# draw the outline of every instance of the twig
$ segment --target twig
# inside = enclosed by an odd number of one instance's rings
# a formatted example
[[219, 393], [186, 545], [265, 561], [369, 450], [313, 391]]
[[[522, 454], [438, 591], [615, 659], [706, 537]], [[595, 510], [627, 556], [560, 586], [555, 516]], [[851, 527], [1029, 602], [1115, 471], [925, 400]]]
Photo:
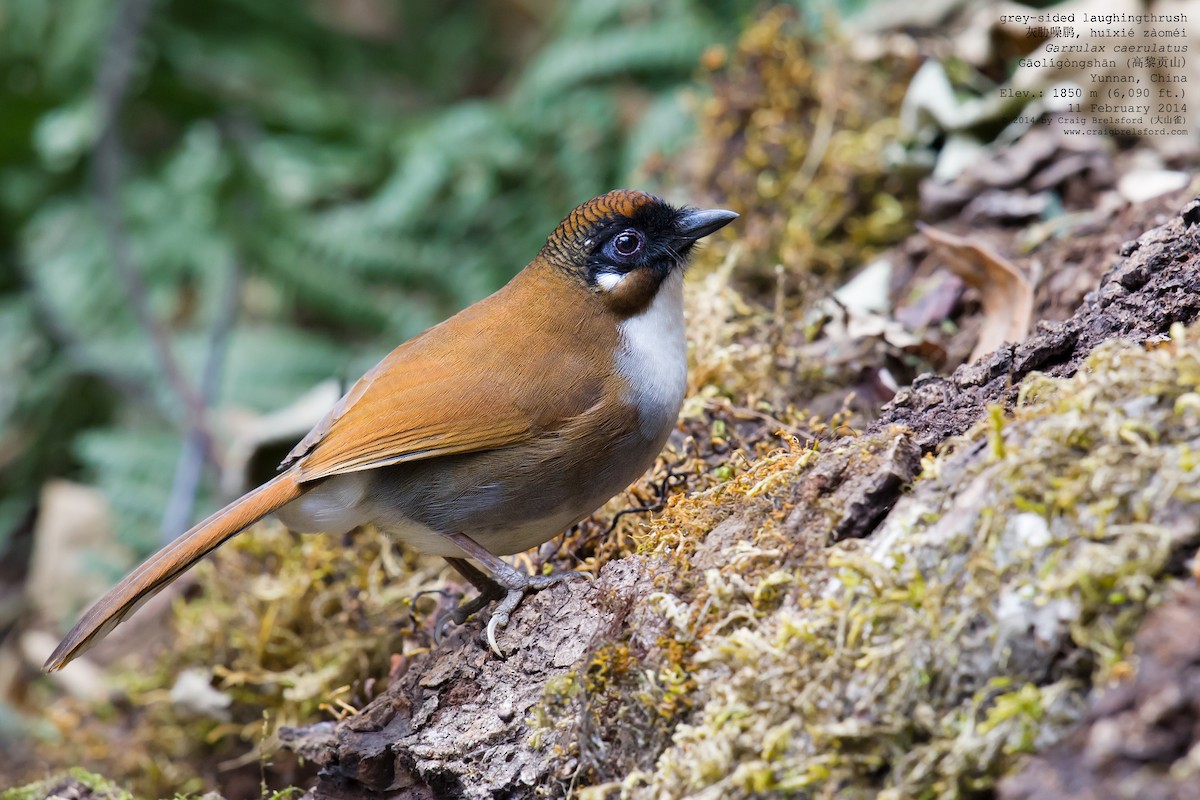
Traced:
[[155, 317], [150, 306], [148, 289], [134, 257], [120, 209], [123, 153], [119, 129], [119, 116], [128, 92], [137, 47], [155, 0], [124, 0], [118, 8], [111, 36], [102, 58], [95, 88], [100, 113], [101, 133], [93, 152], [92, 185], [106, 239], [114, 264], [138, 323], [148, 336], [160, 368], [175, 393], [187, 410], [186, 428], [195, 433], [208, 460], [215, 459], [215, 450], [207, 425], [207, 410], [202, 396], [191, 385], [171, 350], [167, 331]]
[[[206, 429], [192, 425], [185, 437], [177, 463], [170, 494], [162, 519], [162, 540], [168, 543], [190, 527], [206, 459]], [[206, 359], [201, 376], [200, 391], [205, 409], [212, 406], [219, 390], [231, 332], [236, 319], [242, 278], [242, 266], [236, 257], [230, 262], [218, 309], [210, 331]]]
[[168, 332], [152, 311], [146, 282], [133, 254], [121, 212], [120, 197], [124, 153], [120, 137], [120, 113], [128, 93], [136, 51], [156, 0], [125, 0], [119, 5], [109, 43], [103, 54], [95, 89], [101, 120], [101, 133], [93, 153], [92, 183], [106, 240], [117, 272], [140, 327], [148, 337], [161, 372], [186, 411], [184, 439], [161, 525], [163, 540], [170, 541], [188, 528], [206, 461], [218, 467], [216, 450], [208, 424], [209, 409], [218, 388], [230, 331], [236, 311], [241, 269], [234, 261], [210, 336], [207, 357], [198, 392], [192, 385], [172, 351]]
[[[203, 431], [191, 428], [185, 438], [177, 464], [171, 492], [162, 522], [163, 540], [169, 542], [182, 533], [190, 526], [205, 462]], [[206, 410], [214, 405], [219, 388], [229, 341], [237, 314], [243, 270], [240, 260], [235, 256], [230, 262], [218, 309], [209, 336], [206, 360], [201, 374], [200, 393]], [[224, 142], [237, 154], [245, 156], [246, 140], [250, 137], [245, 125], [236, 117], [221, 117], [218, 121], [218, 129]], [[242, 214], [244, 219], [255, 215], [251, 214]]]
[[28, 288], [34, 314], [47, 331], [49, 338], [63, 350], [69, 360], [81, 374], [94, 375], [133, 403], [154, 406], [156, 402], [153, 386], [144, 379], [118, 373], [98, 367], [81, 338], [36, 289], [28, 266], [13, 256], [19, 273], [23, 274], [25, 283]]

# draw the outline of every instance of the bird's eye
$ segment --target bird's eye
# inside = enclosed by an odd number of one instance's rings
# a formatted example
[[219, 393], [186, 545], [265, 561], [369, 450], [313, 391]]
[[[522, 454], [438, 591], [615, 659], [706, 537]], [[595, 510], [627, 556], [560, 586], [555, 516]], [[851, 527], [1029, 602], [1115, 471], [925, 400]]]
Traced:
[[624, 257], [628, 257], [633, 255], [641, 249], [643, 242], [643, 237], [635, 231], [624, 231], [616, 236], [612, 243], [617, 254]]

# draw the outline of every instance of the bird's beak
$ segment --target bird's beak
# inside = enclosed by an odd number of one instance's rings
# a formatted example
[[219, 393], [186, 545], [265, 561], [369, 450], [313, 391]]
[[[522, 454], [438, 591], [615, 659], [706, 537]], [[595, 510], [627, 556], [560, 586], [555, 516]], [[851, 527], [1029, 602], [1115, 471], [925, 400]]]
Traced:
[[678, 238], [687, 242], [693, 242], [709, 235], [724, 227], [739, 216], [736, 212], [722, 209], [699, 209], [685, 211], [679, 218], [677, 222]]

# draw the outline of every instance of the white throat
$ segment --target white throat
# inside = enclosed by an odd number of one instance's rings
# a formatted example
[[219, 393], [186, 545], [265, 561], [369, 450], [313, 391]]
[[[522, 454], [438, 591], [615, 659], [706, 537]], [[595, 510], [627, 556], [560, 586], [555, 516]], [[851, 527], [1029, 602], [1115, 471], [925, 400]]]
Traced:
[[687, 387], [686, 343], [682, 287], [682, 270], [675, 269], [662, 283], [649, 307], [619, 324], [621, 344], [617, 356], [617, 369], [630, 385], [626, 400], [638, 408], [642, 434], [649, 439], [664, 437], [675, 424]]

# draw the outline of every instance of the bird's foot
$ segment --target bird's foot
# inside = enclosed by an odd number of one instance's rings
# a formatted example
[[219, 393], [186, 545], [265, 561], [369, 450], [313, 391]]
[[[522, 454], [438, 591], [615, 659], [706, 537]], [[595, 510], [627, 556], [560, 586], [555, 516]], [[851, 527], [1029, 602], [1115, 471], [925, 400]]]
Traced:
[[434, 643], [439, 646], [447, 633], [451, 628], [464, 624], [471, 616], [497, 600], [506, 597], [506, 591], [497, 584], [493, 584], [494, 588], [481, 589], [480, 593], [475, 597], [439, 614], [434, 625]]
[[435, 634], [440, 635], [440, 628], [449, 622], [462, 622], [471, 614], [487, 605], [493, 598], [501, 601], [494, 610], [486, 628], [486, 640], [491, 650], [499, 656], [504, 657], [496, 641], [496, 631], [506, 626], [511, 615], [527, 592], [540, 590], [566, 580], [591, 578], [588, 574], [573, 572], [530, 576], [509, 564], [464, 534], [455, 533], [445, 535], [467, 554], [478, 561], [491, 575], [485, 575], [463, 558], [453, 557], [445, 558], [451, 565], [480, 590], [480, 596], [439, 618]]
[[515, 575], [506, 575], [501, 583], [508, 591], [493, 611], [486, 628], [486, 640], [489, 647], [498, 657], [505, 657], [496, 640], [496, 633], [506, 626], [512, 613], [520, 603], [526, 593], [547, 588], [555, 584], [570, 580], [581, 579], [587, 580], [591, 577], [585, 573], [573, 572], [564, 572], [547, 575], [529, 576], [514, 571]]

